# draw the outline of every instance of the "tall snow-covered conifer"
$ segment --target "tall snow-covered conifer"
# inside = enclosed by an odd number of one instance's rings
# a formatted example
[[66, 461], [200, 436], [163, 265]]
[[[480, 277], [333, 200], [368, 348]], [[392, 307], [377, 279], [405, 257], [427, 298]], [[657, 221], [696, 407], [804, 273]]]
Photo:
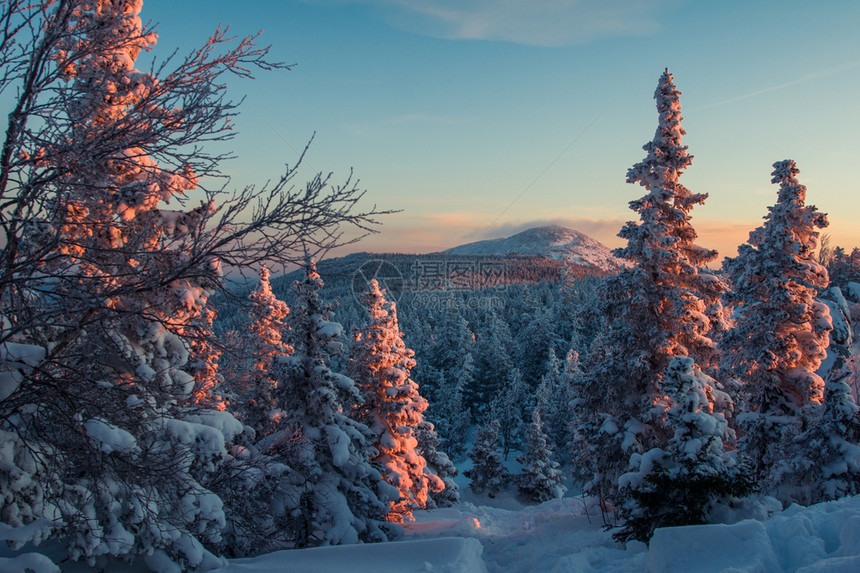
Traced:
[[517, 485], [520, 492], [530, 497], [533, 501], [542, 502], [561, 497], [567, 489], [562, 483], [562, 473], [559, 468], [559, 464], [553, 459], [553, 453], [546, 436], [540, 414], [540, 410], [536, 407], [532, 414], [532, 420], [526, 431], [525, 452], [519, 459], [523, 466], [522, 474], [517, 477]]
[[382, 468], [383, 477], [399, 491], [400, 499], [390, 505], [389, 519], [398, 522], [412, 518], [412, 510], [426, 508], [429, 491], [440, 491], [446, 487], [442, 479], [427, 470], [427, 462], [419, 451], [415, 432], [429, 403], [419, 393], [418, 385], [410, 378], [411, 369], [415, 366], [414, 353], [404, 345], [398, 323], [395, 303], [386, 299], [375, 278], [370, 284], [364, 301], [371, 321], [358, 335], [352, 347], [349, 370], [362, 394], [363, 402], [358, 409], [358, 418], [370, 428], [375, 437], [372, 445], [377, 451], [372, 461]]
[[737, 257], [725, 260], [724, 265], [733, 283], [732, 300], [738, 304], [735, 328], [724, 336], [725, 364], [743, 384], [746, 410], [739, 420], [746, 433], [741, 444], [743, 452], [751, 459], [756, 476], [765, 488], [774, 485], [768, 479], [768, 473], [785, 453], [780, 453], [804, 424], [801, 418], [809, 404], [821, 404], [825, 382], [816, 372], [826, 354], [832, 324], [828, 305], [815, 299], [818, 289], [828, 285], [828, 274], [815, 255], [820, 229], [827, 225], [826, 216], [805, 203], [807, 190], [795, 177], [799, 171], [793, 160], [775, 162], [772, 182], [779, 185], [777, 203], [769, 208], [764, 224], [750, 233], [749, 242], [739, 247]]
[[304, 280], [296, 283], [296, 302], [290, 316], [292, 355], [276, 357], [271, 372], [277, 383], [277, 407], [284, 411], [284, 423], [298, 428], [302, 442], [300, 460], [305, 481], [297, 485], [298, 492], [281, 504], [303, 522], [297, 526], [296, 544], [300, 546], [354, 543], [361, 541], [384, 541], [396, 535], [400, 528], [385, 521], [391, 503], [398, 499], [398, 491], [387, 483], [369, 461], [372, 435], [368, 428], [348, 415], [362, 399], [353, 380], [330, 369], [326, 362], [331, 355], [343, 352], [342, 325], [332, 321], [332, 309], [320, 299], [319, 291], [323, 284], [312, 260], [307, 260]]
[[249, 296], [251, 304], [250, 310], [251, 320], [248, 337], [244, 337], [241, 354], [248, 359], [239, 362], [243, 366], [250, 362], [250, 367], [239, 383], [238, 393], [242, 402], [240, 409], [243, 421], [254, 429], [259, 440], [269, 433], [281, 415], [277, 408], [274, 393], [276, 383], [271, 377], [269, 372], [276, 357], [289, 355], [293, 349], [285, 342], [284, 337], [287, 327], [286, 321], [289, 311], [288, 306], [274, 295], [271, 288], [269, 270], [264, 265], [259, 272], [260, 281], [256, 289]]
[[588, 378], [578, 385], [577, 410], [583, 418], [577, 431], [579, 450], [590, 463], [593, 476], [587, 488], [603, 497], [615, 494], [618, 477], [626, 470], [630, 456], [667, 443], [670, 435], [663, 422], [665, 412], [671, 405], [662, 386], [663, 374], [674, 356], [692, 357], [702, 369], [715, 363], [716, 347], [708, 336], [711, 326], [706, 311], [719, 297], [725, 286], [715, 275], [699, 269], [716, 257], [715, 251], [702, 248], [694, 243], [697, 236], [691, 222], [690, 211], [706, 199], [707, 194], [693, 194], [678, 181], [692, 159], [682, 141], [680, 93], [667, 69], [660, 78], [655, 94], [659, 119], [654, 139], [644, 146], [647, 156], [628, 171], [627, 182], [640, 184], [648, 192], [643, 197], [630, 203], [630, 208], [639, 214], [639, 222], [627, 222], [618, 235], [627, 240], [627, 247], [616, 249], [615, 255], [634, 264], [605, 281], [601, 297], [606, 326], [593, 345], [586, 367]]

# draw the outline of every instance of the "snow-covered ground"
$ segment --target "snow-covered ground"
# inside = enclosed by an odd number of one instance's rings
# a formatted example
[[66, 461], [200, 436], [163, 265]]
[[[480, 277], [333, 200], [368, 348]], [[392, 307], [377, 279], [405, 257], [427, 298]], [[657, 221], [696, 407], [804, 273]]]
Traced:
[[[614, 572], [685, 573], [747, 572], [850, 573], [860, 572], [860, 495], [806, 508], [793, 506], [764, 519], [764, 505], [757, 505], [760, 519], [745, 519], [729, 524], [658, 529], [649, 547], [635, 541], [622, 546], [612, 541], [611, 533], [603, 530], [597, 509], [574, 497], [555, 500], [536, 506], [522, 506], [515, 496], [500, 494], [496, 499], [480, 499], [464, 491], [465, 502], [452, 508], [417, 512], [415, 522], [406, 525], [406, 535], [399, 541], [381, 544], [353, 545], [277, 552], [253, 558], [229, 560], [220, 573], [401, 573], [424, 572], [463, 573], [503, 572], [518, 573]], [[103, 570], [113, 573], [141, 573], [147, 569], [141, 564], [131, 566], [114, 561]], [[0, 570], [4, 573], [25, 572], [6, 557], [0, 557]], [[77, 573], [91, 570], [80, 563], [61, 563], [62, 571]], [[748, 508], [745, 515], [755, 515]]]
[[[458, 464], [461, 474], [455, 479], [461, 491], [461, 503], [450, 508], [415, 512], [416, 522], [406, 523], [404, 538], [390, 543], [349, 545], [276, 552], [252, 558], [228, 560], [217, 573], [414, 573], [583, 573], [594, 572], [635, 573], [783, 573], [860, 573], [860, 495], [809, 507], [793, 506], [779, 512], [779, 502], [772, 498], [753, 501], [720, 516], [721, 524], [658, 529], [648, 547], [640, 542], [614, 543], [611, 531], [604, 530], [598, 506], [575, 495], [537, 505], [528, 505], [512, 486], [492, 498], [472, 493], [462, 472], [472, 466], [468, 458]], [[129, 565], [115, 560], [98, 569], [112, 573], [144, 573], [150, 570], [141, 563]], [[0, 546], [0, 573], [26, 573], [9, 558], [18, 554]], [[81, 563], [60, 562], [63, 573], [90, 573], [94, 570]], [[59, 547], [25, 547], [24, 551], [42, 551], [58, 562], [63, 557]], [[35, 556], [19, 562], [30, 565], [36, 573], [54, 571]], [[512, 452], [505, 464], [512, 473], [520, 472], [516, 451]]]
[[635, 541], [624, 546], [612, 542], [611, 533], [602, 530], [599, 517], [578, 498], [567, 498], [517, 510], [464, 503], [454, 508], [419, 512], [415, 523], [407, 525], [405, 540], [384, 544], [327, 548], [275, 553], [252, 559], [232, 560], [222, 572], [257, 573], [268, 571], [335, 573], [427, 572], [464, 573], [494, 572], [529, 573], [596, 572], [703, 573], [728, 571], [739, 572], [857, 573], [860, 569], [860, 496], [803, 508], [795, 505], [764, 520], [748, 519], [729, 525], [709, 525], [659, 529], [649, 547]]

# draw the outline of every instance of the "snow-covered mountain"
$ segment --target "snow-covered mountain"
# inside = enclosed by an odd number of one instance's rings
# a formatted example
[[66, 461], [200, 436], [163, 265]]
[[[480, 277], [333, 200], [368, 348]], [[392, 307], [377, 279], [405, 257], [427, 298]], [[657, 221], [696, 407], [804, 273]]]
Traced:
[[556, 260], [569, 260], [580, 265], [596, 267], [606, 272], [615, 272], [624, 267], [625, 263], [612, 255], [610, 249], [588, 236], [575, 230], [557, 225], [549, 225], [530, 229], [506, 238], [485, 240], [466, 244], [442, 251], [445, 253], [461, 255], [503, 255], [513, 254], [542, 256]]

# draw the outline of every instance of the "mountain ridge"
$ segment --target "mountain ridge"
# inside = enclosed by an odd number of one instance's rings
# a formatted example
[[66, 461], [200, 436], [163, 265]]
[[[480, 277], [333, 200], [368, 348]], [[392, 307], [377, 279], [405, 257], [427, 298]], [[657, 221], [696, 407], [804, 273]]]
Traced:
[[541, 256], [560, 261], [568, 261], [582, 265], [598, 268], [606, 272], [617, 272], [626, 266], [626, 262], [614, 256], [609, 248], [585, 234], [570, 228], [559, 225], [549, 225], [547, 226], [535, 227], [507, 237], [482, 240], [453, 247], [440, 252], [445, 254], [466, 255], [491, 255], [504, 256], [510, 254]]

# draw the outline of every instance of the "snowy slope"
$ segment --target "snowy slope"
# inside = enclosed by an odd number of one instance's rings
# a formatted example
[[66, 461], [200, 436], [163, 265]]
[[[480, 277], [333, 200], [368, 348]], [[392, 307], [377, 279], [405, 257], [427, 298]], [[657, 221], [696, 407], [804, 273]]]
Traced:
[[[860, 570], [860, 495], [807, 507], [793, 506], [764, 519], [765, 504], [734, 516], [741, 520], [734, 523], [657, 529], [649, 547], [635, 541], [622, 546], [612, 541], [611, 532], [603, 530], [598, 507], [579, 498], [564, 498], [535, 506], [504, 508], [466, 502], [452, 508], [416, 512], [417, 521], [406, 525], [405, 539], [387, 543], [328, 547], [272, 553], [253, 558], [228, 560], [221, 573], [263, 573], [275, 571], [311, 573], [413, 573], [424, 572], [455, 573], [586, 573], [593, 572], [636, 573], [716, 573], [720, 572], [775, 573], [855, 573]], [[39, 573], [57, 570], [49, 566], [41, 567], [36, 554], [17, 559], [9, 548], [0, 548], [0, 571], [21, 571], [26, 566]], [[147, 569], [142, 563], [130, 564], [113, 561], [102, 566], [113, 573], [144, 573]], [[82, 563], [66, 562], [61, 564], [64, 573], [79, 573], [95, 571]], [[515, 499], [486, 501], [511, 507]], [[50, 554], [44, 547], [34, 548]]]
[[459, 246], [443, 251], [445, 253], [463, 255], [507, 255], [511, 253], [525, 255], [540, 255], [556, 260], [568, 259], [575, 263], [597, 267], [608, 272], [618, 271], [625, 263], [613, 256], [607, 247], [586, 235], [572, 229], [556, 225], [530, 229], [509, 237], [480, 241]]
[[603, 531], [596, 506], [585, 507], [581, 499], [567, 498], [516, 511], [464, 503], [456, 507], [416, 513], [419, 522], [407, 525], [407, 540], [377, 545], [323, 548], [270, 554], [253, 559], [233, 560], [223, 572], [259, 573], [270, 570], [339, 573], [365, 573], [429, 571], [456, 573], [614, 572], [681, 573], [739, 572], [844, 573], [860, 571], [860, 496], [805, 508], [793, 506], [764, 520], [746, 519], [730, 525], [707, 525], [658, 529], [649, 547], [635, 541], [623, 546], [612, 541], [610, 532]]
[[268, 571], [283, 573], [339, 573], [343, 572], [406, 573], [431, 571], [449, 573], [484, 573], [486, 569], [481, 558], [482, 546], [476, 539], [461, 537], [449, 537], [424, 540], [410, 540], [393, 543], [337, 546], [291, 551], [280, 551], [254, 558], [232, 560], [226, 568], [217, 570], [212, 573], [257, 573]]

